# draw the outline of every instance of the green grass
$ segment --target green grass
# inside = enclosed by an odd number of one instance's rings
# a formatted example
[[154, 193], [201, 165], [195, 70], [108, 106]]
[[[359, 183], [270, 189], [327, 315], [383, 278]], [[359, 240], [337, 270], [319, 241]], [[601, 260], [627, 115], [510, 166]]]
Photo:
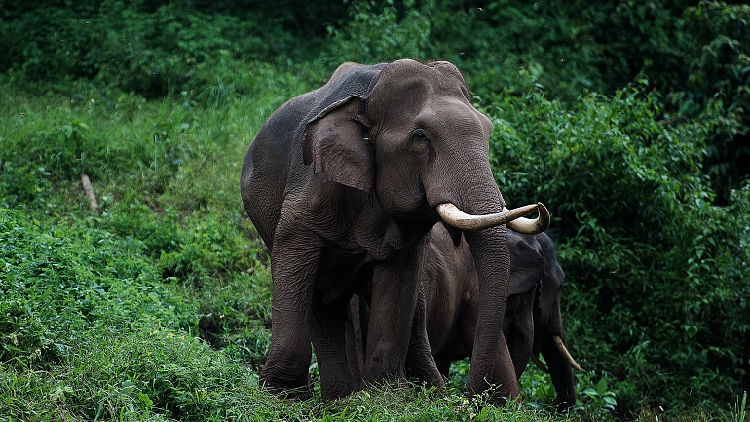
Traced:
[[[295, 76], [261, 66], [226, 85], [220, 84], [203, 93], [149, 101], [131, 94], [110, 91], [85, 84], [71, 84], [65, 92], [33, 97], [4, 84], [0, 89], [0, 191], [0, 421], [89, 420], [157, 421], [162, 420], [336, 420], [506, 420], [511, 421], [604, 420], [633, 415], [637, 420], [741, 420], [741, 404], [723, 411], [714, 405], [663, 415], [656, 404], [644, 403], [641, 414], [617, 415], [608, 405], [615, 389], [605, 374], [578, 373], [580, 405], [570, 416], [552, 414], [553, 395], [548, 377], [530, 367], [521, 382], [525, 395], [522, 407], [497, 408], [485, 399], [468, 400], [462, 397], [468, 363], [454, 364], [446, 393], [411, 384], [389, 386], [325, 404], [318, 399], [300, 403], [270, 395], [257, 388], [257, 370], [267, 354], [270, 331], [270, 277], [267, 252], [257, 233], [244, 215], [239, 194], [239, 175], [244, 151], [268, 115], [286, 99], [309, 88]], [[102, 213], [92, 214], [79, 180], [82, 172], [90, 173]]]
[[[0, 359], [0, 420], [279, 420], [379, 420], [407, 419], [424, 420], [463, 420], [476, 417], [480, 420], [501, 420], [507, 412], [519, 420], [539, 420], [543, 413], [498, 409], [481, 401], [470, 402], [454, 392], [447, 394], [408, 385], [391, 387], [331, 403], [287, 401], [260, 391], [247, 346], [251, 341], [249, 331], [232, 325], [256, 318], [267, 323], [268, 273], [261, 268], [221, 286], [207, 287], [193, 298], [189, 295], [201, 289], [193, 283], [169, 284], [132, 237], [115, 235], [89, 226], [89, 220], [71, 226], [47, 224], [16, 211], [2, 210], [0, 214], [0, 232], [3, 238], [2, 257], [5, 267], [0, 308], [3, 335]], [[199, 308], [211, 308], [226, 320], [231, 346], [216, 351], [195, 335]], [[261, 327], [256, 339], [267, 343], [268, 332]]]

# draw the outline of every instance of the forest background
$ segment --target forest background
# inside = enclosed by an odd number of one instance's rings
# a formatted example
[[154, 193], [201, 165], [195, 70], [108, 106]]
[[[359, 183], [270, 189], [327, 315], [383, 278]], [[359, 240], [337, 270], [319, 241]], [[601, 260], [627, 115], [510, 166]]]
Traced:
[[[371, 1], [224, 1], [0, 0], [0, 386], [0, 420], [363, 420], [633, 419], [644, 420], [745, 420], [750, 352], [750, 5], [709, 1], [481, 1], [477, 0]], [[510, 205], [543, 201], [552, 213], [551, 229], [566, 276], [563, 311], [569, 346], [584, 370], [577, 374], [578, 406], [568, 415], [549, 413], [555, 394], [544, 374], [529, 366], [521, 381], [526, 407], [502, 409], [461, 396], [469, 363], [454, 363], [447, 395], [417, 385], [393, 386], [332, 403], [282, 401], [257, 389], [257, 369], [265, 360], [270, 332], [270, 281], [267, 250], [241, 209], [239, 175], [244, 150], [267, 117], [288, 98], [321, 86], [342, 61], [374, 63], [403, 57], [450, 60], [464, 72], [475, 104], [494, 122], [490, 156], [499, 186]], [[83, 173], [92, 179], [99, 207], [94, 211], [80, 184]]]

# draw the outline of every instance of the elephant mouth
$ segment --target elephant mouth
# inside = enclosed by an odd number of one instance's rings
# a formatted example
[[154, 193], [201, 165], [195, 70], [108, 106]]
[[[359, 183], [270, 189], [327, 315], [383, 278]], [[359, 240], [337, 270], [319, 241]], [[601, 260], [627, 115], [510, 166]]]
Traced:
[[[503, 209], [503, 211], [497, 213], [477, 215], [469, 214], [462, 211], [454, 205], [450, 203], [444, 203], [437, 206], [436, 209], [442, 220], [453, 228], [463, 231], [474, 231], [481, 230], [505, 224], [512, 230], [524, 234], [538, 234], [544, 231], [549, 224], [549, 214], [545, 206], [541, 203], [529, 205], [511, 210]], [[538, 210], [539, 214], [536, 218], [532, 219], [521, 217], [534, 210]]]

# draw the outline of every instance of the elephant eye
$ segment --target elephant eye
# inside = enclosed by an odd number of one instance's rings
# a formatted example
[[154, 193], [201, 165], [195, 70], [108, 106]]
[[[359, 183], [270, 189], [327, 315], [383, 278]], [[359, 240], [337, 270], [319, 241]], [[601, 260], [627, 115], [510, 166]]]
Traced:
[[421, 141], [427, 141], [429, 140], [425, 131], [421, 129], [418, 129], [414, 131], [412, 135], [414, 140]]
[[434, 151], [432, 148], [431, 142], [427, 135], [426, 131], [422, 129], [416, 129], [411, 133], [410, 149], [413, 153], [419, 156], [425, 156], [431, 157], [434, 155]]

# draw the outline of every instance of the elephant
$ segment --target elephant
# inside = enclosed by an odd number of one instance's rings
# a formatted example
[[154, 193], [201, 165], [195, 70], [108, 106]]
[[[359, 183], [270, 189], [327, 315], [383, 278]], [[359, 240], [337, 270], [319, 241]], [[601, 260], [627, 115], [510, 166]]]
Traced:
[[[509, 270], [506, 225], [520, 231], [542, 232], [549, 222], [549, 214], [541, 202], [509, 211], [494, 179], [488, 156], [492, 122], [472, 105], [465, 78], [453, 64], [443, 61], [423, 63], [408, 58], [369, 66], [347, 62], [339, 66], [326, 84], [314, 91], [290, 99], [268, 118], [246, 151], [241, 174], [241, 192], [244, 209], [270, 251], [273, 284], [271, 342], [268, 357], [259, 374], [259, 383], [270, 391], [303, 399], [311, 396], [309, 369], [314, 345], [320, 373], [321, 396], [326, 399], [347, 396], [360, 384], [378, 384], [403, 377], [404, 365], [414, 368], [418, 377], [441, 388], [444, 384], [431, 355], [426, 330], [424, 299], [418, 279], [420, 257], [427, 234], [433, 225], [442, 220], [455, 243], [465, 238], [477, 267], [480, 302], [467, 393], [481, 393], [490, 386], [485, 380], [496, 378], [494, 360], [503, 320]], [[347, 363], [345, 337], [348, 302], [355, 292], [371, 303], [369, 318], [373, 323], [368, 331], [361, 380], [353, 379]], [[512, 377], [513, 369], [509, 365], [500, 369], [504, 379]], [[537, 209], [537, 218], [520, 217]]]
[[[575, 405], [573, 368], [581, 369], [567, 350], [560, 309], [560, 299], [564, 273], [556, 259], [554, 244], [547, 234], [527, 235], [508, 231], [507, 236], [510, 255], [510, 275], [501, 341], [496, 356], [496, 371], [511, 362], [515, 372], [515, 380], [519, 379], [531, 358], [537, 366], [550, 374], [557, 395], [558, 409], [566, 409]], [[462, 240], [458, 248], [454, 246], [449, 234], [442, 225], [436, 224], [428, 235], [420, 275], [426, 301], [426, 325], [432, 354], [440, 373], [447, 377], [451, 362], [470, 356], [475, 338], [476, 320], [479, 309], [477, 277], [472, 256], [467, 244]], [[350, 321], [347, 332], [347, 351], [352, 372], [356, 374], [360, 371], [365, 334], [369, 327], [367, 302], [355, 295], [350, 302]], [[518, 396], [520, 391], [516, 382], [504, 389], [510, 397]], [[508, 382], [499, 377], [491, 378], [492, 383]], [[538, 358], [540, 352], [546, 361], [546, 367]]]

